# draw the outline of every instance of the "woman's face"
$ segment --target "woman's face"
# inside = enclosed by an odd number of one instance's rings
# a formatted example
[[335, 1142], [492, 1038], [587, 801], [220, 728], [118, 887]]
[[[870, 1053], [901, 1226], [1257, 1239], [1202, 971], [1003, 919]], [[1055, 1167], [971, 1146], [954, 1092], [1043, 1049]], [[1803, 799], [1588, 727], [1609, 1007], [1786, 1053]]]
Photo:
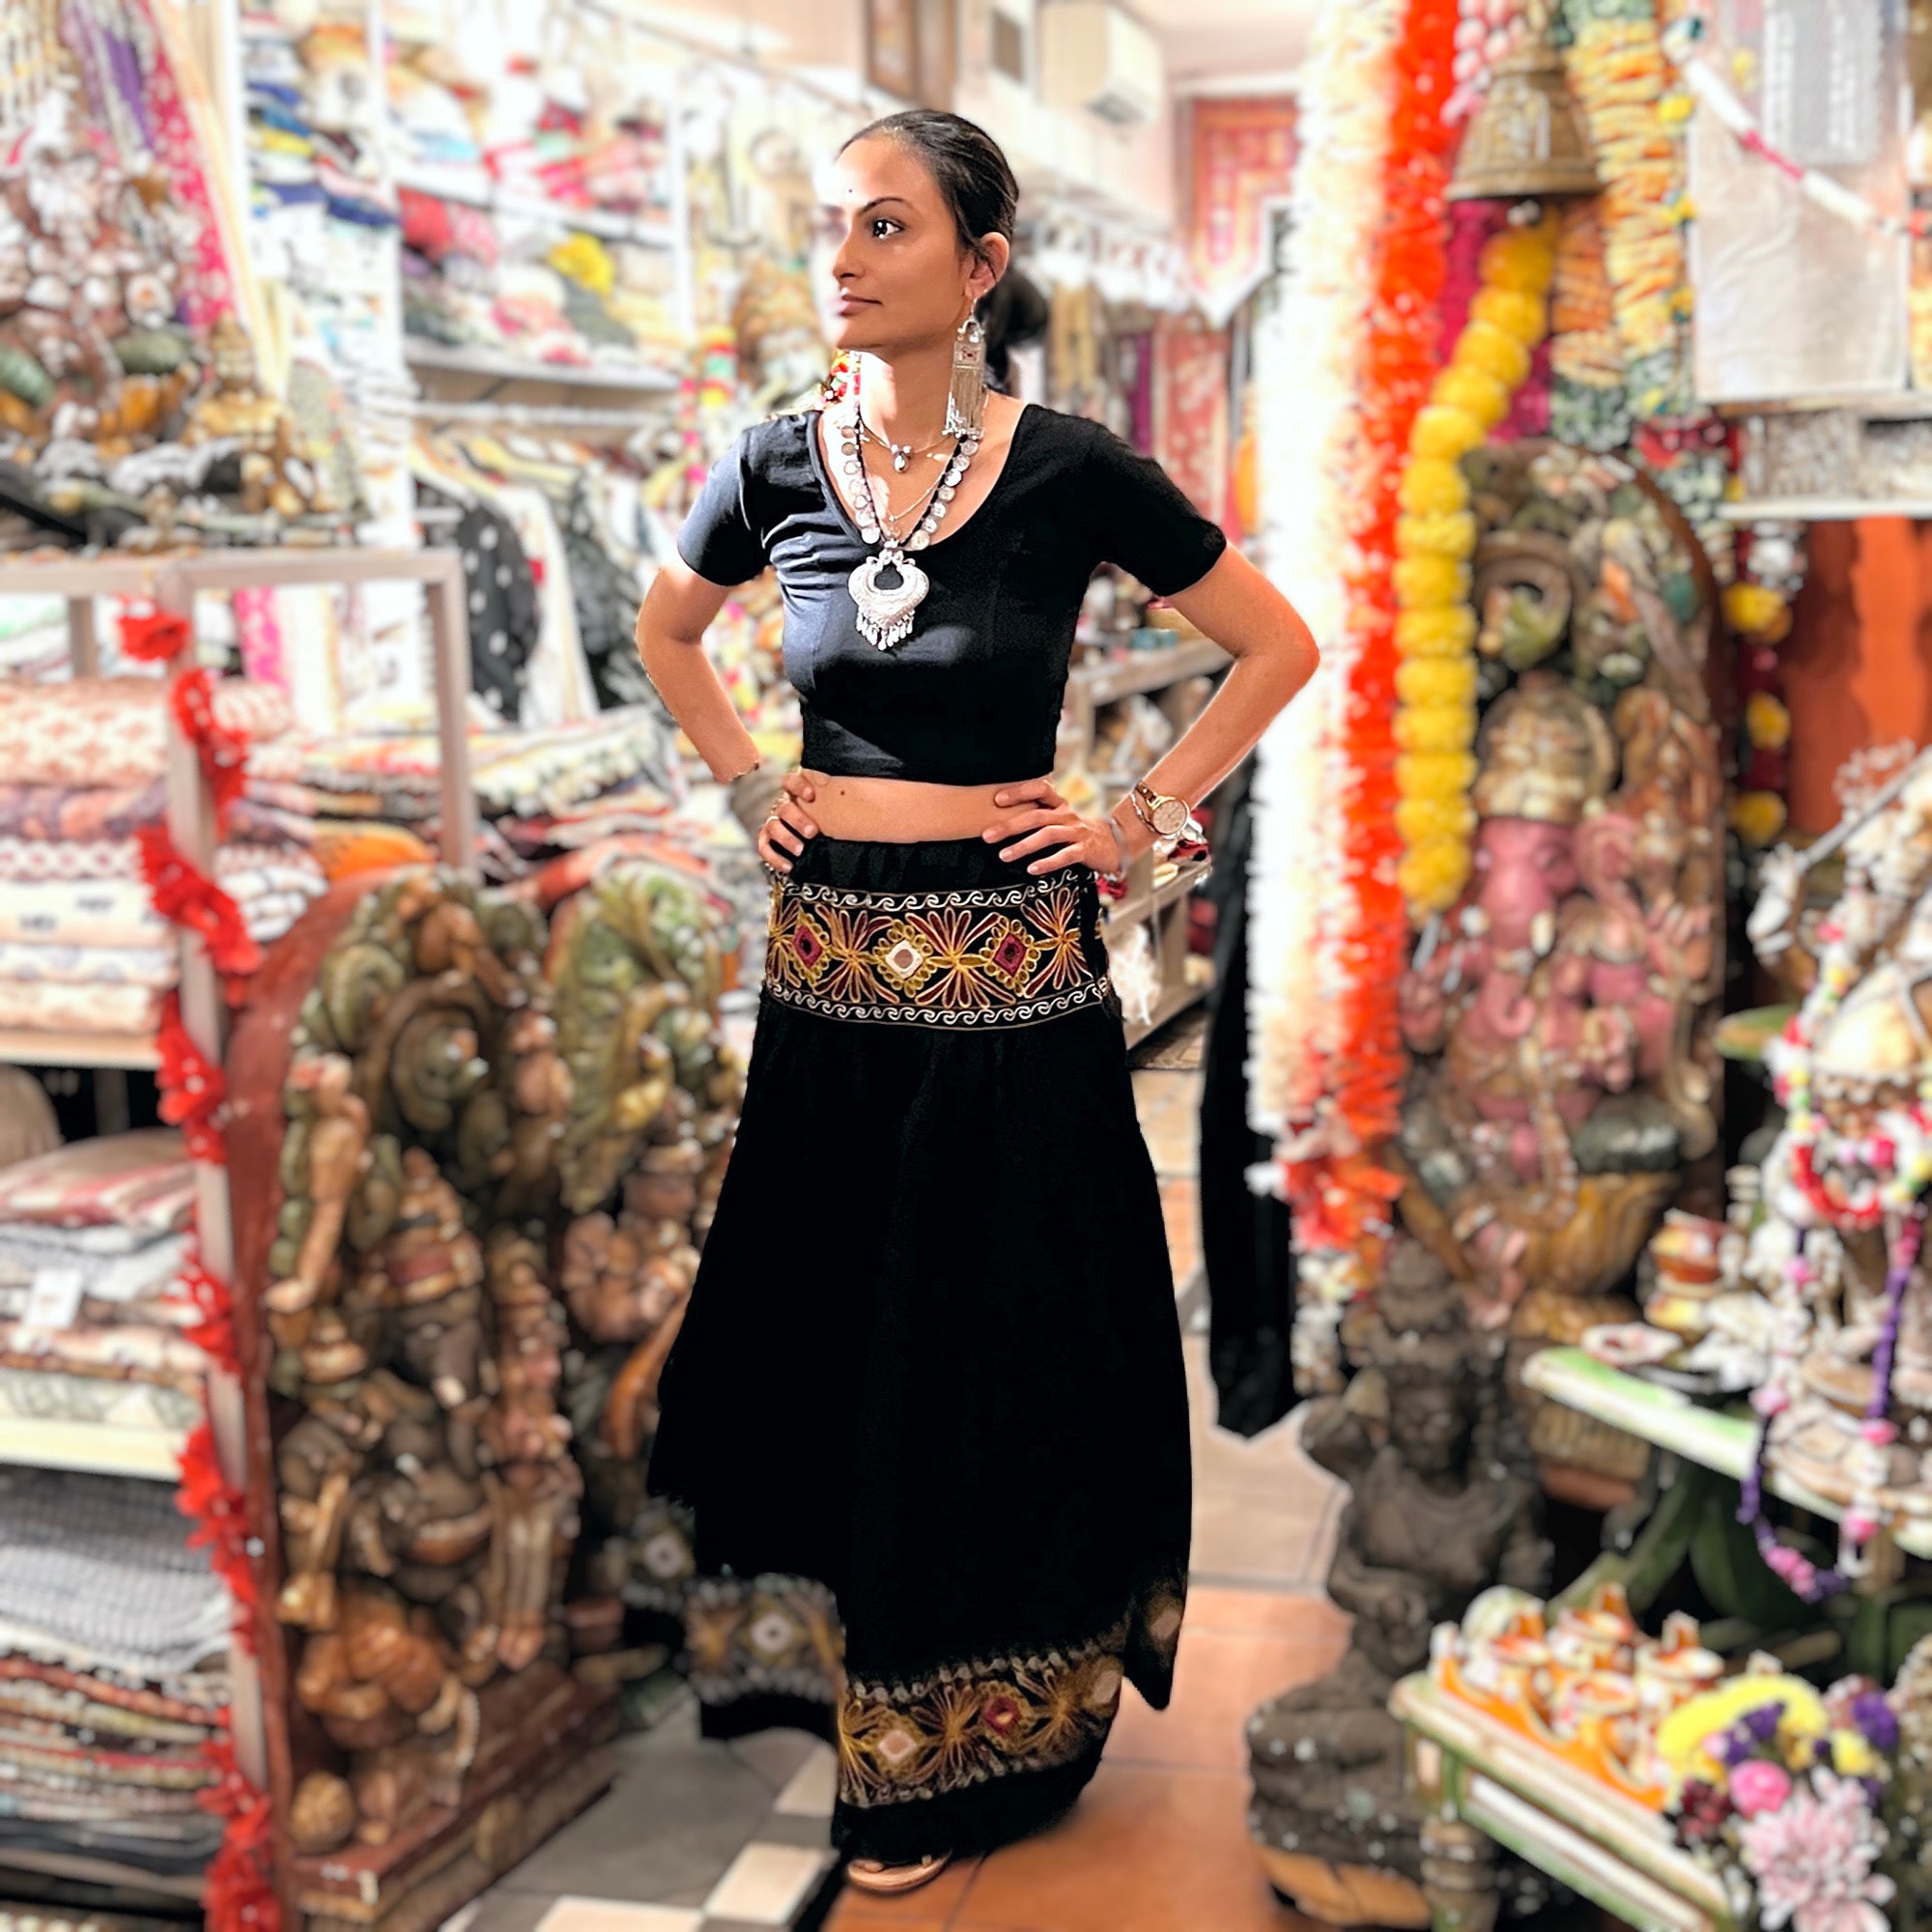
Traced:
[[886, 135], [854, 141], [832, 164], [823, 183], [816, 278], [827, 339], [838, 349], [885, 355], [952, 335], [974, 304], [999, 279], [1009, 253], [1005, 237], [984, 237], [985, 259], [961, 247], [952, 211], [917, 151]]

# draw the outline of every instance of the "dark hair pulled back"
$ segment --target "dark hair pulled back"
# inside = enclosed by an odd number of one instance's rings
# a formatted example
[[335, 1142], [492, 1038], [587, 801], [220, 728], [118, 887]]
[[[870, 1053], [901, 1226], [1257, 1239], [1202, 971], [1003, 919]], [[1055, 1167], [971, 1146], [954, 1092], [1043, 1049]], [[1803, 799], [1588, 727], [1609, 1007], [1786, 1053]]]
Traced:
[[874, 121], [848, 137], [839, 152], [862, 139], [882, 135], [898, 141], [915, 151], [926, 167], [952, 213], [961, 247], [984, 260], [980, 238], [991, 232], [1012, 239], [1018, 196], [1017, 183], [1002, 149], [980, 126], [962, 117], [943, 110], [916, 108], [896, 112]]

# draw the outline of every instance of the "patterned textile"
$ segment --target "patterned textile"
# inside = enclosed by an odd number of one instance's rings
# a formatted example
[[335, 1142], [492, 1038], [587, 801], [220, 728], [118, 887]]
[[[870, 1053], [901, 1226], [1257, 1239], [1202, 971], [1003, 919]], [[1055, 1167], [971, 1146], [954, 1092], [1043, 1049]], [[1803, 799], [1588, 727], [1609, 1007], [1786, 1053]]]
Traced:
[[205, 1398], [163, 1382], [122, 1380], [77, 1375], [57, 1369], [0, 1367], [0, 1415], [25, 1420], [58, 1420], [128, 1430], [150, 1430], [173, 1434], [193, 1429], [205, 1412]]
[[130, 839], [140, 827], [159, 822], [165, 814], [165, 786], [158, 778], [135, 785], [43, 785], [9, 781], [0, 784], [0, 836], [34, 840]]
[[627, 1605], [682, 1620], [696, 1569], [689, 1513], [662, 1498], [648, 1498], [631, 1524], [626, 1537], [634, 1555], [632, 1570], [621, 1590]]
[[519, 719], [528, 677], [527, 665], [540, 634], [541, 620], [535, 581], [522, 545], [508, 521], [485, 503], [464, 506], [451, 540], [462, 555], [469, 608], [472, 690], [492, 712], [513, 724]]
[[[46, 685], [20, 679], [0, 679], [0, 766], [14, 783], [106, 786], [138, 784], [163, 774], [166, 760], [167, 696], [164, 681], [154, 677], [86, 678]], [[215, 687], [213, 710], [219, 724], [249, 737], [270, 737], [288, 729], [292, 720], [285, 696], [271, 688], [229, 679]]]
[[[472, 779], [480, 806], [489, 816], [558, 811], [644, 775], [670, 784], [667, 733], [653, 710], [636, 706], [603, 712], [595, 719], [523, 731], [472, 733], [470, 744]], [[327, 810], [350, 812], [343, 796], [363, 793], [371, 802], [355, 810], [398, 816], [412, 803], [420, 814], [435, 810], [440, 765], [438, 747], [432, 735], [337, 737], [310, 746], [302, 780], [322, 794]]]
[[0, 1219], [74, 1229], [111, 1225], [157, 1236], [186, 1228], [192, 1214], [193, 1179], [180, 1132], [156, 1127], [77, 1142], [0, 1172]]
[[26, 1221], [0, 1221], [0, 1317], [21, 1313], [8, 1303], [9, 1294], [28, 1288], [37, 1272], [47, 1266], [69, 1266], [80, 1274], [84, 1294], [105, 1303], [129, 1304], [163, 1293], [173, 1286], [187, 1249], [186, 1237], [178, 1234], [144, 1239], [129, 1251], [109, 1253], [86, 1247], [73, 1230]]
[[1025, 885], [970, 890], [886, 893], [810, 884], [782, 874], [773, 881], [765, 967], [765, 995], [826, 1016], [851, 1020], [908, 1021], [959, 1029], [1031, 1024], [1107, 1000], [1112, 990], [1107, 973], [1094, 967], [1083, 944], [1083, 873], [1077, 878], [1043, 876]]
[[49, 945], [114, 948], [172, 948], [175, 933], [169, 923], [153, 906], [147, 886], [138, 880], [91, 880], [12, 884], [0, 897], [0, 940]]
[[842, 1679], [842, 1638], [832, 1596], [821, 1584], [800, 1577], [766, 1576], [753, 1579], [708, 1577], [693, 1582], [685, 1603], [686, 1676], [709, 1713], [718, 1713], [750, 1696], [777, 1696], [831, 1705]]
[[1067, 1648], [946, 1666], [913, 1683], [850, 1682], [838, 1707], [839, 1796], [842, 1804], [863, 1808], [962, 1790], [1013, 1774], [1054, 1772], [1100, 1751], [1118, 1709], [1128, 1649], [1137, 1644], [1171, 1674], [1183, 1615], [1184, 1585], [1164, 1585], [1104, 1635]]
[[200, 1745], [206, 1741], [207, 1723], [156, 1715], [95, 1695], [91, 1684], [65, 1688], [29, 1676], [0, 1678], [0, 1715], [44, 1723], [63, 1723], [98, 1731], [109, 1737], [150, 1739], [159, 1743]]
[[0, 1645], [28, 1654], [88, 1662], [152, 1680], [183, 1676], [228, 1642], [231, 1606], [203, 1551], [187, 1546], [187, 1525], [166, 1485], [52, 1470], [0, 1468], [0, 1517], [7, 1524], [8, 1561], [0, 1566]]
[[121, 986], [82, 986], [0, 979], [0, 1028], [39, 1032], [78, 1032], [122, 1036], [141, 1036], [154, 1034], [159, 1025], [161, 995], [148, 988]]
[[[0, 881], [32, 882], [58, 880], [137, 880], [141, 877], [140, 846], [134, 838], [68, 840], [0, 836]], [[305, 884], [320, 892], [325, 884], [320, 868], [305, 848], [291, 842], [258, 843], [230, 841], [216, 848], [214, 872], [226, 884], [233, 875], [262, 872], [277, 889]]]
[[58, 1331], [33, 1327], [23, 1321], [0, 1321], [0, 1367], [104, 1379], [150, 1382], [188, 1393], [200, 1387], [205, 1375], [205, 1360], [199, 1350], [167, 1329], [133, 1322], [79, 1323]]
[[263, 805], [244, 796], [232, 804], [228, 812], [227, 829], [232, 838], [273, 846], [292, 844], [300, 847], [313, 845], [316, 830], [314, 819], [300, 814]]
[[43, 1660], [18, 1655], [0, 1655], [0, 1686], [37, 1685], [56, 1692], [79, 1694], [111, 1704], [122, 1710], [170, 1721], [206, 1724], [213, 1720], [228, 1703], [226, 1672], [203, 1670], [171, 1680], [164, 1690], [125, 1682], [115, 1673], [77, 1671]]
[[177, 984], [180, 955], [171, 948], [118, 948], [28, 943], [0, 939], [0, 978], [25, 983], [100, 984], [163, 989]]

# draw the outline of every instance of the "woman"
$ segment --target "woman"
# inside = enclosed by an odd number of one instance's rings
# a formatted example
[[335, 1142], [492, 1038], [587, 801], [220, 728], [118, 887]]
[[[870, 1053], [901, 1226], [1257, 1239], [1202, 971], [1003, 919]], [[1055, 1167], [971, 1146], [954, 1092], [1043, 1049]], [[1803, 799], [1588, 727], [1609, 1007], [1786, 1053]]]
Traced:
[[[842, 149], [829, 209], [831, 331], [858, 371], [846, 399], [754, 426], [715, 468], [638, 620], [644, 667], [716, 776], [742, 778], [756, 751], [699, 646], [729, 587], [775, 563], [785, 603], [784, 661], [804, 711], [805, 747], [756, 841], [775, 882], [765, 981], [739, 1126], [684, 1325], [664, 1374], [650, 1486], [695, 1511], [699, 1569], [752, 1591], [748, 1642], [764, 1690], [737, 1722], [810, 1721], [784, 1694], [806, 1690], [836, 1605], [844, 1661], [829, 1723], [840, 1759], [834, 1834], [859, 1886], [903, 1890], [1065, 1810], [1094, 1773], [1125, 1680], [1165, 1706], [1184, 1602], [1191, 1503], [1186, 1393], [1157, 1184], [1135, 1116], [1118, 996], [1108, 982], [1094, 873], [1117, 873], [1235, 765], [1311, 673], [1318, 654], [1296, 614], [1157, 469], [1100, 426], [985, 392], [974, 312], [1008, 266], [1017, 189], [997, 145], [957, 116], [916, 110], [875, 122]], [[1075, 813], [1050, 783], [1055, 732], [1081, 595], [1101, 559], [1120, 562], [1237, 657], [1202, 717], [1147, 775], [1150, 824], [1125, 803], [1105, 818]]]

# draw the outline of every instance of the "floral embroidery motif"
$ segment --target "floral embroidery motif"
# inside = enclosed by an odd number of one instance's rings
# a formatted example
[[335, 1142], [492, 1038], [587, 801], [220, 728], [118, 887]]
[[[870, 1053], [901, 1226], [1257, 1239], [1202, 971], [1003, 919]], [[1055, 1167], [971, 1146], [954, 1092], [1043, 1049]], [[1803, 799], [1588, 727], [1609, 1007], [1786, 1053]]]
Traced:
[[849, 1681], [838, 1708], [839, 1799], [848, 1805], [866, 1807], [936, 1797], [1007, 1776], [1056, 1769], [1101, 1748], [1117, 1713], [1130, 1649], [1171, 1670], [1180, 1627], [1183, 1592], [1164, 1583], [1147, 1594], [1131, 1615], [1098, 1638], [1077, 1647], [943, 1667], [931, 1676], [906, 1685]]
[[663, 1498], [648, 1497], [633, 1520], [626, 1539], [632, 1555], [630, 1574], [620, 1593], [628, 1605], [681, 1619], [696, 1572], [693, 1540], [693, 1520], [688, 1509]]
[[1113, 995], [1109, 976], [1092, 965], [1085, 940], [1090, 878], [1043, 879], [1007, 888], [909, 893], [868, 892], [775, 879], [763, 990], [776, 999], [834, 1017], [871, 1020], [910, 1020], [955, 1027], [1026, 1024], [1106, 1000]]
[[836, 1700], [842, 1678], [842, 1635], [831, 1592], [809, 1578], [762, 1575], [754, 1579], [705, 1577], [692, 1583], [684, 1601], [687, 1679], [702, 1703], [716, 1708], [753, 1694], [781, 1694], [827, 1704]]

